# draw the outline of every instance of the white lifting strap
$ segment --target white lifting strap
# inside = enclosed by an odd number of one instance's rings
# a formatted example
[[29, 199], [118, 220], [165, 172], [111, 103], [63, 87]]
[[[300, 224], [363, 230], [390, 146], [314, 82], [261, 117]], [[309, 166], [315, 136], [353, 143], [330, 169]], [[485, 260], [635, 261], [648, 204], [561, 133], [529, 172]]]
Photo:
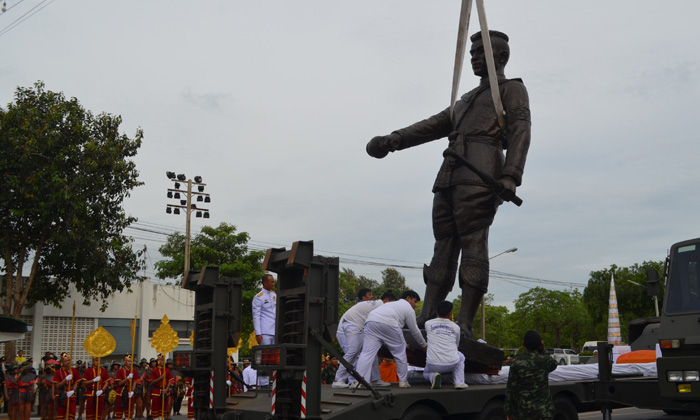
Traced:
[[[493, 49], [491, 43], [483, 0], [475, 0], [477, 5], [477, 9], [482, 36], [482, 39], [487, 66], [491, 93], [499, 125], [502, 130], [506, 129], [503, 116], [505, 115], [501, 99], [493, 54]], [[462, 5], [461, 9], [454, 69], [453, 76], [452, 92], [450, 106], [450, 117], [454, 118], [454, 107], [457, 97], [466, 47], [467, 34], [472, 5], [472, 0], [462, 0]]]

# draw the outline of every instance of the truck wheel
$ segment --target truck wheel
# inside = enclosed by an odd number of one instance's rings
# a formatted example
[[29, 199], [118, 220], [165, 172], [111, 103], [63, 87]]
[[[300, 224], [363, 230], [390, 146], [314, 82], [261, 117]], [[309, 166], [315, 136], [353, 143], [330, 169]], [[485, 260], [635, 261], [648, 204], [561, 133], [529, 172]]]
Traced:
[[553, 420], [578, 420], [578, 415], [577, 410], [573, 402], [568, 398], [564, 396], [558, 396], [554, 398], [554, 409]]
[[506, 417], [504, 409], [504, 405], [502, 401], [495, 400], [488, 403], [481, 412], [477, 418], [477, 420], [506, 420]]
[[401, 418], [401, 420], [441, 420], [442, 418], [439, 413], [432, 408], [424, 405], [416, 405], [408, 409]]
[[560, 359], [558, 364], [561, 365], [566, 365], [566, 361], [564, 359]]

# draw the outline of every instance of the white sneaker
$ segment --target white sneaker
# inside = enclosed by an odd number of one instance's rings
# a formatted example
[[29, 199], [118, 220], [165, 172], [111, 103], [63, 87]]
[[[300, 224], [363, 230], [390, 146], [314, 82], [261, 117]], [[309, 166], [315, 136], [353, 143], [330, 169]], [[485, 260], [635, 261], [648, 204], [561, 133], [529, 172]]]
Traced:
[[441, 387], [441, 376], [439, 372], [435, 372], [432, 376], [431, 381], [431, 389], [440, 389]]
[[371, 385], [383, 387], [387, 387], [391, 385], [391, 383], [382, 381], [383, 380], [378, 380], [373, 382], [372, 381]]
[[362, 385], [358, 382], [354, 382], [347, 387], [350, 389], [361, 389], [362, 387]]
[[401, 381], [403, 382], [399, 382], [399, 388], [409, 388], [411, 387], [409, 383], [405, 381]]
[[465, 383], [463, 384], [455, 384], [454, 387], [456, 389], [467, 389], [468, 387], [469, 386]]
[[332, 388], [347, 388], [349, 387], [348, 383], [336, 381], [335, 380], [332, 384]]

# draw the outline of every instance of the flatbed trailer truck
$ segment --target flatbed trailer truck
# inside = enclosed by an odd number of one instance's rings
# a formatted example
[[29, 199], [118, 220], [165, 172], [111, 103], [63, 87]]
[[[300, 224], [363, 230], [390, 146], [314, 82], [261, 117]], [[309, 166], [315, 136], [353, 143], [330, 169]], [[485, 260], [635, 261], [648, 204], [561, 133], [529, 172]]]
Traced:
[[[322, 349], [334, 354], [353, 371], [329, 343], [335, 335], [338, 319], [338, 259], [313, 256], [313, 242], [294, 242], [291, 250], [271, 249], [266, 254], [264, 268], [278, 274], [277, 344], [253, 347], [252, 363], [259, 373], [270, 377], [271, 388], [225, 397], [225, 373], [226, 349], [240, 337], [240, 280], [219, 278], [213, 267], [207, 267], [199, 273], [193, 272], [182, 282], [185, 287], [196, 291], [195, 308], [195, 350], [175, 355], [176, 365], [195, 378], [194, 399], [197, 420], [313, 419], [354, 420], [366, 419], [427, 420], [446, 419], [505, 420], [504, 405], [506, 385], [471, 385], [463, 391], [447, 387], [434, 391], [429, 385], [413, 385], [409, 388], [373, 387], [360, 379], [364, 389], [333, 389], [330, 385], [321, 385], [320, 358]], [[549, 382], [555, 408], [554, 420], [576, 420], [579, 412], [602, 411], [605, 419], [609, 419], [613, 408], [629, 406], [675, 412], [698, 413], [700, 382], [696, 379], [700, 351], [695, 351], [695, 336], [700, 337], [700, 304], [696, 312], [677, 305], [681, 317], [674, 322], [683, 326], [679, 337], [668, 324], [663, 337], [670, 342], [663, 356], [672, 359], [658, 362], [660, 378], [631, 377], [617, 378], [612, 376], [611, 344], [599, 343], [599, 378], [594, 380]], [[692, 279], [700, 279], [700, 239], [674, 245], [663, 275], [673, 280], [667, 281], [667, 297], [678, 296], [668, 289], [687, 288], [687, 283], [700, 285]], [[685, 273], [673, 267], [674, 261], [684, 265]], [[694, 317], [696, 324], [682, 323], [689, 315]], [[679, 249], [684, 253], [682, 259], [672, 257]], [[659, 279], [651, 274], [649, 280], [651, 286]], [[693, 258], [689, 253], [696, 246], [698, 250]], [[688, 267], [698, 271], [689, 274]], [[666, 313], [661, 316], [662, 328]]]

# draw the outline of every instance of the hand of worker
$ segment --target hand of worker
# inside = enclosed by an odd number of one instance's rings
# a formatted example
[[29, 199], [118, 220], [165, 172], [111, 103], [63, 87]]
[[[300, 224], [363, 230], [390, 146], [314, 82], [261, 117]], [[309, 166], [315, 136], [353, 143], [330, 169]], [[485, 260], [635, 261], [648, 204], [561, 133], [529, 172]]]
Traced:
[[134, 393], [133, 391], [132, 391], [128, 393], [128, 398], [131, 399], [133, 397]]
[[65, 379], [67, 381], [71, 381], [73, 377], [73, 376], [74, 375], [70, 374], [66, 376]]
[[229, 386], [233, 385], [231, 384], [233, 383], [229, 380], [226, 380], [226, 384]]
[[132, 379], [133, 377], [133, 373], [130, 373], [127, 377], [126, 379]]
[[101, 378], [102, 377], [98, 376], [94, 378], [93, 381], [95, 383], [100, 382]]
[[96, 393], [96, 397], [97, 395], [98, 397], [102, 395], [103, 393], [103, 391], [102, 390], [98, 390]]
[[262, 337], [262, 335], [256, 335], [255, 337], [258, 344], [261, 344], [263, 340]]
[[69, 390], [66, 394], [67, 398], [69, 398], [73, 396], [74, 395], [74, 391], [72, 389], [70, 392]]

